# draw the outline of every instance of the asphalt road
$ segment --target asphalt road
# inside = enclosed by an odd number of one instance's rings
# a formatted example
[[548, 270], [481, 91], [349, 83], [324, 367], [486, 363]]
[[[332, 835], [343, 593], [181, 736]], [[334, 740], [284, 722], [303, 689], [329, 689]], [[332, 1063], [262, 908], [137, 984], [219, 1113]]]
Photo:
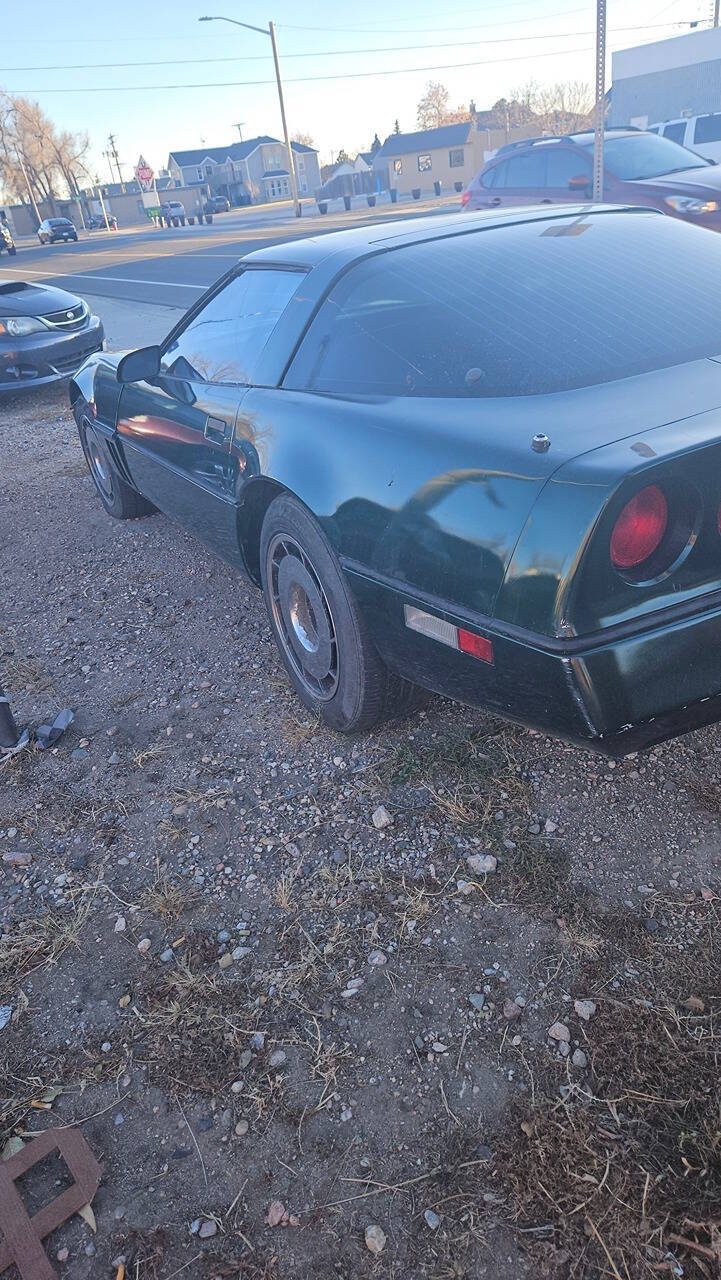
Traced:
[[431, 211], [439, 214], [458, 207], [456, 203], [435, 201], [412, 206], [389, 207], [304, 218], [296, 222], [286, 219], [252, 223], [241, 215], [218, 216], [213, 225], [122, 233], [98, 232], [75, 243], [48, 245], [19, 245], [16, 257], [0, 256], [0, 280], [21, 279], [34, 283], [46, 282], [78, 294], [151, 304], [187, 308], [199, 295], [245, 253], [295, 238], [378, 221], [418, 216]]

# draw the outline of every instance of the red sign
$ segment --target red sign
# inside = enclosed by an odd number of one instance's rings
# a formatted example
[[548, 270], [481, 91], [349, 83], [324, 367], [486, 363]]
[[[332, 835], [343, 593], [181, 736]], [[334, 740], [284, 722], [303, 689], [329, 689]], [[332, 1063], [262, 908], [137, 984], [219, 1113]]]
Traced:
[[135, 169], [135, 176], [140, 185], [143, 190], [149, 190], [152, 185], [154, 178], [154, 170], [147, 163], [141, 155]]

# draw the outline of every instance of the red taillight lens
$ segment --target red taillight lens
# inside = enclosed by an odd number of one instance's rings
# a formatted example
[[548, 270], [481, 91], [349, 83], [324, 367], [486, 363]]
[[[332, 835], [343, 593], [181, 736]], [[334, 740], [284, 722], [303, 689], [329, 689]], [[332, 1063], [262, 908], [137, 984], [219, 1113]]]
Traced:
[[461, 204], [464, 208], [470, 199], [470, 190], [467, 190], [462, 193], [461, 198]]
[[624, 507], [616, 522], [611, 536], [610, 551], [612, 564], [619, 569], [633, 569], [645, 562], [659, 546], [666, 531], [668, 522], [668, 505], [665, 495], [658, 486], [650, 485], [641, 490]]
[[461, 651], [487, 663], [493, 664], [493, 648], [491, 640], [459, 627], [458, 632], [458, 646]]

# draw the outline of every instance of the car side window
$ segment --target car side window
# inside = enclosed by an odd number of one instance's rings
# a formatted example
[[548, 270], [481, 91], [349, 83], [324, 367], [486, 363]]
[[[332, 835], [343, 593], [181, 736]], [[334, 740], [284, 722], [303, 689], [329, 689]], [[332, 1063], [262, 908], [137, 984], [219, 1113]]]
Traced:
[[693, 139], [695, 144], [721, 141], [721, 113], [715, 113], [706, 115], [699, 116], [695, 123], [694, 134]]
[[505, 166], [501, 163], [494, 166], [489, 170], [481, 175], [481, 185], [486, 189], [490, 189], [503, 184], [503, 182], [499, 181], [499, 177]]
[[509, 188], [541, 188], [544, 184], [544, 156], [541, 149], [533, 149], [523, 154], [511, 157], [506, 163], [506, 175], [504, 185]]
[[303, 279], [303, 272], [248, 268], [232, 278], [190, 321], [161, 354], [161, 374], [166, 377], [223, 384], [246, 385], [252, 383], [254, 372], [270, 334]]
[[552, 188], [568, 188], [570, 179], [591, 176], [591, 167], [587, 156], [580, 152], [579, 148], [572, 149], [565, 147], [549, 147], [546, 153], [546, 173], [545, 186]]
[[664, 126], [663, 136], [670, 139], [675, 142], [683, 145], [686, 131], [686, 121], [680, 121]]

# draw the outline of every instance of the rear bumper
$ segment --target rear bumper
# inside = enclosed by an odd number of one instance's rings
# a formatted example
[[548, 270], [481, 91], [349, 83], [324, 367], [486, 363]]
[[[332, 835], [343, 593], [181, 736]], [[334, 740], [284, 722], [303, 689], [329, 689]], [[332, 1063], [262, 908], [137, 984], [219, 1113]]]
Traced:
[[[380, 654], [392, 670], [433, 691], [611, 756], [619, 756], [721, 720], [721, 603], [714, 601], [714, 608], [680, 619], [658, 614], [634, 634], [601, 635], [566, 641], [542, 637], [468, 614], [438, 600], [418, 597], [395, 582], [372, 579], [348, 561], [344, 566]], [[404, 603], [415, 604], [455, 624], [472, 629], [492, 640], [494, 660], [490, 665], [411, 630], [405, 624]]]
[[14, 391], [24, 387], [36, 387], [71, 377], [91, 354], [103, 349], [104, 333], [102, 323], [97, 316], [90, 316], [88, 325], [74, 332], [50, 331], [30, 335], [24, 338], [4, 340], [0, 341], [0, 393]]

